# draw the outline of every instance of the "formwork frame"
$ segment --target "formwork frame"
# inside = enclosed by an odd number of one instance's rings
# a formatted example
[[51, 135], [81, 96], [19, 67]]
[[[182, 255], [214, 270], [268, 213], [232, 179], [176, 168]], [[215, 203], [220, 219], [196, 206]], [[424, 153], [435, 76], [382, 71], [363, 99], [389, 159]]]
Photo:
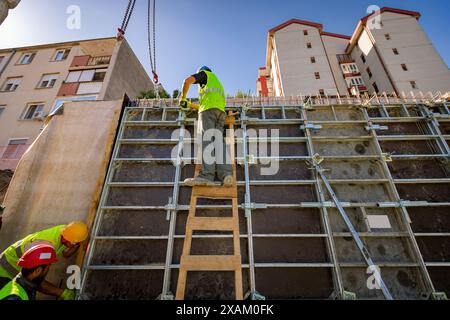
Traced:
[[[310, 161], [315, 153], [314, 143], [325, 141], [372, 141], [376, 149], [376, 155], [355, 156], [322, 156], [327, 161], [347, 161], [374, 160], [381, 161], [385, 177], [381, 179], [329, 179], [332, 185], [359, 184], [384, 184], [389, 186], [391, 199], [387, 201], [353, 203], [346, 201], [340, 202], [344, 208], [395, 208], [400, 211], [407, 232], [385, 232], [382, 237], [405, 238], [410, 239], [416, 258], [416, 263], [380, 262], [379, 267], [419, 267], [429, 291], [434, 292], [433, 283], [427, 271], [427, 266], [449, 266], [449, 263], [424, 263], [415, 236], [426, 237], [427, 233], [414, 233], [410, 227], [407, 207], [450, 206], [449, 202], [428, 203], [401, 200], [395, 185], [417, 183], [436, 183], [449, 184], [450, 178], [430, 179], [394, 179], [385, 160], [426, 159], [449, 159], [448, 145], [442, 146], [440, 154], [409, 154], [403, 155], [387, 154], [381, 149], [380, 141], [447, 141], [449, 137], [442, 134], [438, 127], [438, 122], [432, 114], [426, 113], [427, 107], [412, 101], [400, 101], [395, 107], [393, 102], [376, 104], [371, 103], [370, 107], [379, 108], [385, 117], [371, 118], [366, 109], [362, 108], [364, 119], [356, 121], [339, 120], [339, 111], [344, 107], [356, 108], [365, 102], [351, 97], [351, 101], [340, 98], [333, 101], [329, 99], [309, 99], [306, 104], [304, 98], [258, 100], [249, 99], [229, 103], [229, 108], [241, 110], [241, 128], [243, 132], [243, 157], [236, 160], [244, 166], [244, 180], [237, 184], [245, 189], [243, 203], [238, 207], [245, 212], [247, 232], [240, 237], [247, 240], [249, 262], [242, 265], [249, 272], [249, 294], [252, 299], [263, 298], [265, 293], [259, 292], [254, 268], [328, 268], [332, 269], [333, 292], [331, 297], [338, 296], [342, 298], [345, 290], [342, 278], [341, 268], [364, 267], [362, 262], [338, 262], [334, 240], [349, 236], [348, 232], [333, 232], [329, 219], [329, 210], [336, 206], [325, 198], [320, 179], [315, 172], [313, 179], [299, 180], [272, 180], [268, 181], [254, 180], [250, 178], [247, 143], [253, 139], [246, 135], [248, 124], [264, 125], [269, 124], [290, 124], [303, 125], [305, 121], [319, 126], [348, 125], [356, 125], [387, 124], [405, 122], [415, 123], [422, 120], [432, 118], [437, 121], [431, 121], [431, 134], [378, 136], [375, 127], [368, 130], [370, 134], [358, 136], [317, 136], [311, 135], [310, 129], [305, 129], [306, 137], [284, 137], [279, 140], [283, 143], [305, 143], [307, 147], [307, 154], [302, 156], [283, 156], [278, 161]], [[187, 120], [182, 112], [178, 112], [172, 101], [138, 101], [126, 108], [124, 117], [134, 112], [142, 116], [138, 119], [123, 118], [127, 121], [121, 121], [118, 137], [102, 194], [98, 211], [92, 230], [91, 241], [83, 268], [82, 295], [85, 290], [88, 272], [99, 270], [160, 270], [164, 272], [161, 299], [171, 299], [171, 272], [179, 267], [173, 263], [174, 242], [184, 237], [175, 233], [178, 212], [187, 210], [189, 206], [179, 203], [180, 178], [183, 165], [194, 159], [180, 155], [183, 144], [190, 141], [181, 135], [176, 139], [126, 139], [123, 135], [126, 127], [135, 125], [142, 126], [171, 126], [184, 129]], [[296, 238], [324, 238], [329, 262], [275, 263], [267, 263], [255, 262], [253, 240], [260, 239]], [[97, 265], [92, 263], [97, 241], [101, 240], [109, 241], [120, 240], [167, 240], [165, 264], [129, 265]], [[117, 236], [99, 235], [104, 210], [165, 210], [170, 221], [168, 234], [164, 236]], [[308, 208], [319, 209], [323, 232], [314, 234], [300, 233], [254, 234], [252, 223], [252, 210], [264, 209]], [[113, 182], [113, 173], [119, 164], [133, 162], [157, 163], [162, 161], [175, 163], [175, 173], [173, 182]], [[119, 187], [129, 188], [146, 187], [150, 188], [163, 186], [173, 188], [171, 197], [165, 205], [128, 205], [115, 206], [106, 203], [110, 188]], [[252, 202], [251, 186], [268, 186], [287, 185], [296, 186], [309, 185], [314, 187], [317, 201], [281, 204], [259, 203]], [[125, 144], [150, 145], [163, 145], [170, 144], [178, 146], [177, 157], [125, 158], [119, 156], [120, 147]], [[334, 116], [334, 121], [308, 120], [308, 110], [312, 108], [330, 108]], [[162, 108], [162, 121], [149, 121], [145, 118], [147, 111]], [[245, 116], [249, 106], [254, 110], [260, 108], [261, 119], [252, 119]], [[401, 108], [406, 117], [390, 117], [388, 111], [393, 108]], [[281, 119], [266, 119], [266, 114], [273, 110], [281, 110]], [[302, 116], [296, 119], [288, 119], [287, 112], [297, 110]], [[193, 238], [230, 238], [226, 235], [198, 235]], [[411, 116], [411, 106], [425, 110], [420, 116]], [[205, 205], [198, 208], [221, 209], [232, 207], [225, 205]], [[360, 232], [361, 237], [375, 238], [381, 235], [368, 232]], [[441, 117], [439, 121], [448, 122], [448, 107], [444, 102], [441, 107], [446, 112], [447, 118]], [[177, 119], [168, 121], [165, 116], [170, 112], [177, 112]], [[254, 162], [271, 157], [253, 157]], [[449, 233], [440, 233], [442, 237]], [[428, 236], [437, 234], [429, 232]]]

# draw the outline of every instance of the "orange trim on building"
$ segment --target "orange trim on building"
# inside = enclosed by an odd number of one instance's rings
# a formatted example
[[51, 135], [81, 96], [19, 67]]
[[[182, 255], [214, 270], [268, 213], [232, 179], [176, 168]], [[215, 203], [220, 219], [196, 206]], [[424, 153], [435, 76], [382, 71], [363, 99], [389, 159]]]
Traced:
[[318, 23], [302, 20], [296, 19], [292, 19], [275, 27], [269, 30], [269, 35], [273, 35], [276, 32], [292, 24], [296, 24], [305, 25], [317, 28], [320, 31], [322, 31], [323, 27], [323, 25]]
[[339, 38], [347, 40], [350, 40], [351, 38], [351, 36], [350, 36], [339, 34], [327, 32], [321, 32], [322, 37], [323, 36], [327, 36]]

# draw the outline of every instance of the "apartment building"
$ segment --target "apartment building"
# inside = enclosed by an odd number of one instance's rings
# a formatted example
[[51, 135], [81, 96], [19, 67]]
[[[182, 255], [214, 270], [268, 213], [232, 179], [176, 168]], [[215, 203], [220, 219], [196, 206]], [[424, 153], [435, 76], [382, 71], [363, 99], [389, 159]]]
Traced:
[[341, 35], [324, 31], [322, 24], [303, 20], [293, 19], [269, 30], [265, 66], [259, 69], [257, 84], [257, 94], [262, 96], [319, 95], [354, 95], [363, 93], [412, 94], [419, 95], [423, 93], [440, 91], [445, 92], [450, 91], [450, 70], [423, 30], [418, 21], [421, 15], [417, 12], [385, 7], [379, 11], [364, 17], [360, 20], [352, 36]]
[[14, 170], [20, 158], [40, 133], [44, 118], [55, 111], [66, 101], [101, 100], [111, 100], [120, 99], [125, 93], [131, 98], [136, 97], [140, 91], [153, 89], [153, 84], [139, 61], [126, 41], [117, 41], [115, 37], [89, 40], [59, 43], [0, 50], [0, 170], [7, 169]]

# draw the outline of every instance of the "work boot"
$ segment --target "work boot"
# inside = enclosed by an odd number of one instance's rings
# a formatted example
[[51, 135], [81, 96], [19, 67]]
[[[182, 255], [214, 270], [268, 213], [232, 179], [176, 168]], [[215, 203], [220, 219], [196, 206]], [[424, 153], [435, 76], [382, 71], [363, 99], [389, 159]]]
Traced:
[[184, 180], [184, 184], [188, 186], [212, 186], [216, 184], [212, 181], [208, 179], [200, 177], [196, 176], [198, 177], [192, 178], [188, 178]]
[[225, 177], [223, 181], [223, 186], [226, 187], [231, 187], [233, 185], [234, 181], [234, 180], [233, 176], [229, 175]]

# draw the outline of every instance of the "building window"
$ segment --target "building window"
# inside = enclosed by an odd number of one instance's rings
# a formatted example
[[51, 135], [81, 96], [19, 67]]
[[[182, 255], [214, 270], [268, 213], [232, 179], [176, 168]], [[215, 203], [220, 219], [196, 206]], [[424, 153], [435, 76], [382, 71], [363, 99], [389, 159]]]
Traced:
[[316, 61], [315, 57], [311, 57], [311, 59], [310, 57], [311, 63], [316, 63]]
[[319, 72], [315, 72], [315, 79], [320, 79], [320, 73]]
[[54, 61], [61, 61], [66, 60], [69, 55], [70, 51], [70, 49], [60, 49], [58, 50], [57, 50], [54, 57]]
[[1, 116], [4, 111], [6, 106], [2, 105], [0, 107], [0, 118]]
[[404, 71], [408, 71], [408, 69], [406, 65], [407, 64], [401, 64], [401, 66]]
[[391, 40], [390, 34], [385, 34], [385, 39], [387, 40]]
[[366, 59], [364, 55], [365, 54], [361, 54], [361, 56], [360, 56], [363, 63], [366, 63]]
[[102, 69], [104, 70], [99, 70], [96, 72], [95, 73], [93, 77], [92, 81], [97, 82], [103, 82], [106, 75], [106, 69]]
[[0, 63], [1, 65], [3, 61], [5, 57], [6, 56], [0, 56]]
[[372, 78], [372, 73], [369, 67], [366, 69], [366, 70], [369, 76], [369, 78]]
[[417, 85], [415, 81], [410, 81], [410, 82], [412, 89], [418, 89]]
[[311, 43], [307, 43], [307, 48], [311, 49], [312, 47]]
[[91, 69], [93, 70], [75, 71], [71, 71], [68, 75], [65, 82], [67, 83], [82, 82], [101, 82], [104, 80], [107, 70], [108, 69]]
[[399, 53], [397, 49], [398, 48], [393, 48], [392, 50], [395, 55], [398, 55]]
[[355, 64], [351, 64], [350, 63], [349, 68], [352, 73], [358, 73], [358, 69]]
[[308, 30], [303, 30], [303, 33], [306, 37], [308, 34]]
[[42, 116], [43, 114], [44, 104], [31, 104], [27, 106], [23, 115], [22, 120], [31, 120]]
[[38, 88], [50, 88], [54, 87], [58, 77], [58, 74], [46, 74], [48, 75], [43, 75], [38, 85]]
[[36, 54], [37, 53], [24, 53], [20, 59], [18, 64], [23, 65], [30, 64], [33, 60]]
[[372, 85], [374, 89], [374, 91], [378, 94], [379, 93], [379, 89], [375, 81]]
[[22, 147], [27, 144], [28, 139], [11, 139], [5, 151], [3, 152], [2, 159], [17, 159], [19, 155], [21, 148]]
[[319, 94], [322, 96], [326, 95], [325, 94], [324, 89], [319, 89]]
[[5, 83], [2, 88], [2, 91], [15, 91], [21, 83], [22, 77], [14, 77], [16, 78], [11, 78], [7, 79]]

